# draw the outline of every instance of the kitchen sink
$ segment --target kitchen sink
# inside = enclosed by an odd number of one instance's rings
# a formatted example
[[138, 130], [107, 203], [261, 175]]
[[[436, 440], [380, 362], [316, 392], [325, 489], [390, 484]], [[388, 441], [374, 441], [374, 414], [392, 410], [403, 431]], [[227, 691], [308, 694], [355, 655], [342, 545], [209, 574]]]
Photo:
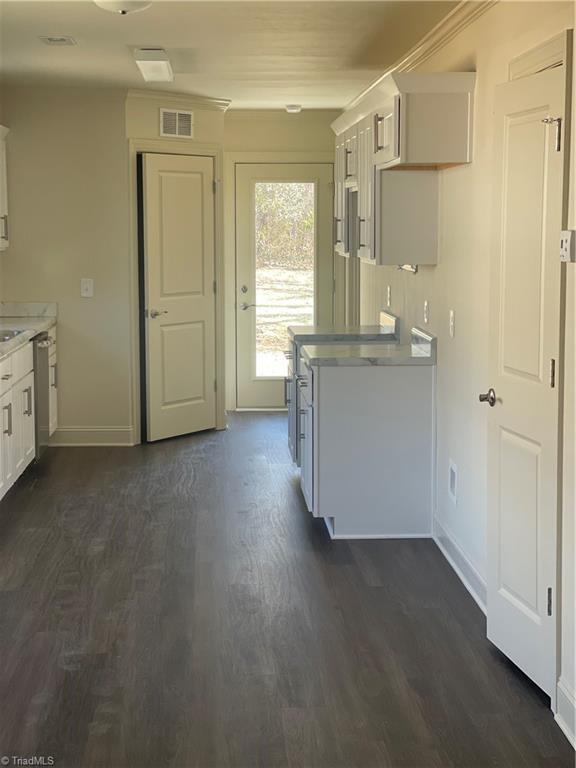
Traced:
[[0, 333], [0, 343], [10, 341], [18, 335], [24, 331], [21, 330], [2, 330]]

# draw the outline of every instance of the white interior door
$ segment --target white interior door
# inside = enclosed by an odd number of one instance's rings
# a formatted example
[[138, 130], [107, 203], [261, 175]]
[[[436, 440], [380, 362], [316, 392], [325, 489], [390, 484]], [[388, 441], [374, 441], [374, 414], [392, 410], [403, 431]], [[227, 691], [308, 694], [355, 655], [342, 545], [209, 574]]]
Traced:
[[213, 162], [211, 158], [175, 155], [145, 154], [143, 163], [147, 378], [147, 438], [152, 441], [215, 427], [216, 419], [215, 394], [215, 334]]
[[331, 325], [333, 314], [332, 199], [333, 164], [287, 164], [237, 164], [236, 169], [236, 235], [237, 273], [236, 290], [237, 340], [237, 404], [239, 408], [275, 408], [284, 406], [283, 384], [287, 371], [287, 362], [283, 352], [289, 348], [287, 329], [290, 325], [322, 323]]
[[558, 390], [551, 378], [551, 367], [559, 356], [561, 283], [558, 244], [562, 222], [564, 171], [562, 124], [553, 121], [564, 118], [564, 68], [558, 68], [499, 86], [495, 106], [495, 235], [492, 258], [491, 313], [491, 386], [495, 389], [496, 403], [488, 411], [488, 638], [548, 694], [552, 696], [556, 681], [556, 594], [558, 446]]

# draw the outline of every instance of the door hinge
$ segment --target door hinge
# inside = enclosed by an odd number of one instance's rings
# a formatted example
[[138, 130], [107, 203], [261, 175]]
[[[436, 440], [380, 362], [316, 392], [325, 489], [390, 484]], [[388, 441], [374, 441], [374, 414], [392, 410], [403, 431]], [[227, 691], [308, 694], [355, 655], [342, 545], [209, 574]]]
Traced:
[[213, 293], [216, 294], [217, 290], [217, 284], [215, 280], [213, 282]]
[[212, 183], [213, 193], [215, 196], [217, 189], [217, 181], [214, 179]]
[[547, 590], [547, 614], [548, 616], [552, 616], [552, 589], [550, 586]]
[[217, 389], [217, 382], [218, 381], [214, 380], [214, 390], [216, 393]]
[[556, 376], [556, 363], [555, 359], [551, 359], [550, 362], [550, 386], [551, 388], [555, 388]]

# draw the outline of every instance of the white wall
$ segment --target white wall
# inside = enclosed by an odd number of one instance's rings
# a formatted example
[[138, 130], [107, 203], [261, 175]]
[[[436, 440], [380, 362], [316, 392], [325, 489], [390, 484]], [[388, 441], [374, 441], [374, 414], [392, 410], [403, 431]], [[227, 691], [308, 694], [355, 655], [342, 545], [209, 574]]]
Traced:
[[[11, 247], [2, 255], [3, 275], [2, 299], [16, 301], [57, 301], [59, 310], [59, 441], [69, 442], [131, 442], [129, 302], [129, 269], [128, 162], [125, 136], [124, 91], [93, 88], [43, 87], [6, 88], [4, 103], [5, 120], [11, 130], [8, 152]], [[89, 300], [79, 298], [80, 277], [94, 277], [95, 297]]]
[[[486, 570], [486, 412], [477, 406], [478, 393], [490, 387], [488, 359], [490, 228], [491, 195], [493, 99], [495, 85], [508, 79], [509, 61], [572, 25], [572, 3], [501, 3], [494, 7], [428, 60], [422, 69], [428, 71], [477, 71], [474, 132], [474, 162], [470, 165], [443, 171], [441, 181], [441, 232], [440, 263], [435, 267], [423, 267], [416, 276], [387, 267], [362, 266], [362, 322], [375, 322], [380, 307], [385, 307], [386, 285], [392, 285], [392, 310], [401, 316], [405, 326], [423, 323], [423, 303], [426, 298], [430, 305], [430, 330], [438, 336], [438, 492], [437, 521], [464, 562], [482, 599]], [[448, 493], [448, 469], [450, 459], [458, 466], [458, 506], [454, 505]], [[451, 341], [448, 332], [448, 315], [450, 308], [456, 312], [456, 337]]]

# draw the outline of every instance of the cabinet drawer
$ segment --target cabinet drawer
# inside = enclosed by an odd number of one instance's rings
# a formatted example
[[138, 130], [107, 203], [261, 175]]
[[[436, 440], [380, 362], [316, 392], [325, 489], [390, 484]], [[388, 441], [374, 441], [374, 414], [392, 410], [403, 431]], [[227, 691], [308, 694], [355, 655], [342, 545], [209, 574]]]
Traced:
[[0, 361], [0, 395], [2, 395], [12, 387], [13, 380], [12, 361], [12, 356], [7, 356], [4, 360]]
[[28, 344], [15, 352], [12, 356], [12, 370], [13, 376], [12, 381], [16, 382], [23, 378], [33, 370], [33, 345], [31, 341]]

